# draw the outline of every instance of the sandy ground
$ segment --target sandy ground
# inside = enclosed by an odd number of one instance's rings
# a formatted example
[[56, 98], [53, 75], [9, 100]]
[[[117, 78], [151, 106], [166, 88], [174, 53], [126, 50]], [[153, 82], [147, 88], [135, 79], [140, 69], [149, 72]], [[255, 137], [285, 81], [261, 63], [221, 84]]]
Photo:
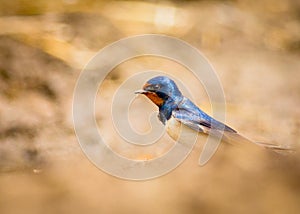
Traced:
[[[285, 145], [297, 146], [299, 142], [300, 68], [300, 5], [293, 1], [282, 1], [278, 3], [266, 0], [259, 3], [248, 1], [167, 2], [160, 4], [140, 2], [92, 2], [70, 1], [47, 3], [39, 2], [6, 3], [1, 6], [0, 33], [0, 213], [169, 213], [300, 213], [300, 159], [297, 151], [286, 155], [280, 155], [263, 151], [259, 152], [222, 145], [210, 161], [202, 168], [197, 163], [204, 143], [199, 141], [190, 156], [175, 170], [160, 178], [139, 182], [122, 180], [102, 172], [92, 164], [82, 152], [76, 138], [72, 121], [72, 102], [75, 85], [82, 68], [97, 51], [114, 41], [132, 35], [147, 33], [162, 33], [180, 38], [201, 50], [214, 67], [223, 86], [227, 104], [226, 122], [254, 141], [275, 141]], [[161, 155], [174, 143], [166, 135], [151, 153], [146, 149], [138, 153], [132, 151], [130, 146], [124, 146], [113, 127], [110, 115], [111, 96], [123, 82], [135, 72], [145, 69], [159, 69], [177, 78], [187, 85], [196, 103], [210, 112], [208, 97], [202, 85], [180, 65], [170, 61], [153, 57], [146, 57], [121, 64], [111, 72], [100, 89], [96, 105], [96, 119], [104, 137], [115, 150], [123, 155], [131, 158], [146, 159]], [[149, 125], [142, 116], [158, 110], [144, 99], [139, 96], [133, 104], [134, 111], [130, 115], [137, 129], [147, 130]]]

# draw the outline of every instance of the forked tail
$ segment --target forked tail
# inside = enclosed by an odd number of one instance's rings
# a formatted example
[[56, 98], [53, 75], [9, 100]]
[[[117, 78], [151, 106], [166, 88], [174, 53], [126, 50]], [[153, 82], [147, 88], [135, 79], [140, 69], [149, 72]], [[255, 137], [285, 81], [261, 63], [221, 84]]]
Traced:
[[272, 143], [256, 142], [253, 141], [237, 133], [229, 132], [224, 132], [223, 136], [223, 140], [231, 144], [236, 145], [249, 145], [247, 146], [257, 145], [271, 150], [277, 152], [281, 153], [288, 152], [293, 152], [294, 150], [295, 149], [291, 147], [286, 145], [281, 145]]

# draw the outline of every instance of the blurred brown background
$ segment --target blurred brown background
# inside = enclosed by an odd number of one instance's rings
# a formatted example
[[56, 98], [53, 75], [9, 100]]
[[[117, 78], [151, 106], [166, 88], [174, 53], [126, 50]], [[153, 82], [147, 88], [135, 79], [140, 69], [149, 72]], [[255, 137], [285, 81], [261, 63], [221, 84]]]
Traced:
[[[94, 54], [106, 45], [119, 39], [132, 35], [150, 33], [162, 33], [180, 38], [201, 50], [216, 69], [224, 88], [227, 102], [227, 123], [252, 139], [276, 141], [286, 145], [299, 144], [300, 112], [300, 1], [274, 1], [270, 0], [254, 1], [136, 1], [59, 0], [52, 1], [0, 0], [0, 191], [0, 213], [172, 213], [300, 213], [300, 159], [297, 153], [285, 155], [263, 154], [222, 146], [204, 168], [197, 165], [202, 146], [201, 142], [183, 164], [174, 171], [157, 179], [141, 182], [124, 181], [105, 174], [90, 163], [81, 150], [74, 133], [72, 121], [72, 97], [76, 81], [83, 67]], [[150, 58], [126, 63], [110, 74], [102, 88], [100, 99], [109, 100], [114, 91], [128, 76], [132, 70], [140, 68], [139, 62], [143, 64], [142, 68], [170, 69], [171, 74], [180, 76], [180, 67], [172, 63]], [[190, 84], [196, 103], [207, 109], [207, 97], [203, 88], [187, 75], [182, 79]], [[100, 115], [110, 111], [106, 108], [99, 111], [99, 126], [106, 126]], [[114, 132], [106, 132], [108, 139], [114, 139]], [[142, 105], [144, 99], [134, 106]]]

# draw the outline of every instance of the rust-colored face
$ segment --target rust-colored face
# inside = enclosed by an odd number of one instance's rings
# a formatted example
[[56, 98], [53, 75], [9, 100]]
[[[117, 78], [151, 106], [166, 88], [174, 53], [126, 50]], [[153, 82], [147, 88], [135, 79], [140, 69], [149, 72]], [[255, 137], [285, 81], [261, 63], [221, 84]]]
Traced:
[[164, 102], [165, 101], [161, 98], [154, 92], [147, 91], [145, 89], [152, 84], [146, 83], [143, 87], [143, 88], [145, 91], [143, 91], [143, 94], [149, 98], [152, 102], [158, 106], [161, 106]]
[[163, 104], [164, 100], [157, 95], [156, 93], [152, 92], [145, 92], [144, 95], [146, 95], [152, 102], [158, 106], [161, 106]]

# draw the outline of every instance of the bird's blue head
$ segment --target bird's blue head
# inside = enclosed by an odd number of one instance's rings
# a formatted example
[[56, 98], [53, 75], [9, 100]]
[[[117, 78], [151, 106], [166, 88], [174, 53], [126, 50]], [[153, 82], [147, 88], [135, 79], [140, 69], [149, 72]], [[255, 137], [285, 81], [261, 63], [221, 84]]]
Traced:
[[176, 103], [182, 99], [182, 95], [174, 81], [169, 78], [165, 76], [157, 76], [147, 81], [143, 87], [143, 89], [141, 90], [136, 91], [135, 93], [142, 94], [146, 95], [153, 103], [160, 107], [161, 106], [167, 101]]
[[143, 94], [149, 98], [152, 102], [158, 106], [160, 111], [159, 114], [159, 118], [163, 123], [170, 118], [172, 110], [176, 108], [179, 103], [183, 98], [183, 97], [177, 86], [174, 81], [169, 78], [165, 76], [157, 76], [147, 81], [143, 87], [143, 89], [141, 90], [136, 91], [135, 93], [139, 94]]

